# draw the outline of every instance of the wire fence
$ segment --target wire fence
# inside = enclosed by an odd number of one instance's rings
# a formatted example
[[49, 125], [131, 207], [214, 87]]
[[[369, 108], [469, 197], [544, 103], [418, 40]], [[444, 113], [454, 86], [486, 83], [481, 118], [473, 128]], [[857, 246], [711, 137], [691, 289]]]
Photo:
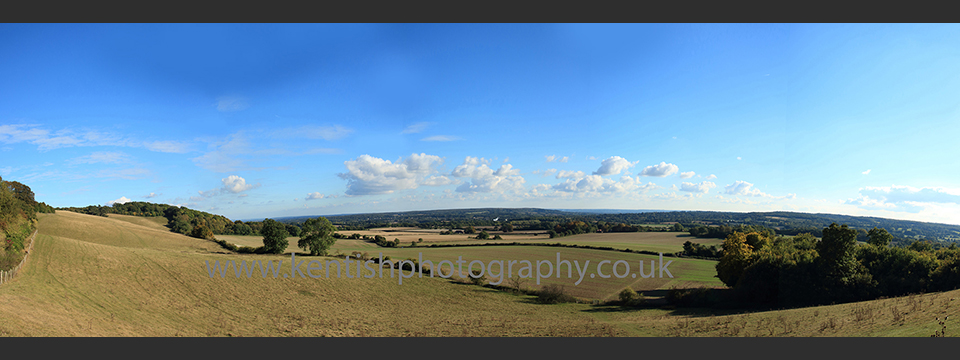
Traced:
[[34, 230], [36, 231], [32, 234], [26, 247], [25, 246], [26, 251], [24, 256], [20, 263], [15, 267], [10, 270], [4, 271], [0, 269], [0, 285], [13, 279], [19, 272], [23, 266], [29, 255], [32, 250], [32, 246], [35, 238], [37, 234], [38, 230]]

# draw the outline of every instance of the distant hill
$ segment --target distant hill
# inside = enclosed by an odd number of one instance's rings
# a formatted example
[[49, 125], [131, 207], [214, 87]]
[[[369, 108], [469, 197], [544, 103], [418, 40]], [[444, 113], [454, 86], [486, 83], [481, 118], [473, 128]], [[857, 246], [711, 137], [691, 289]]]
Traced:
[[[763, 226], [776, 230], [777, 234], [792, 235], [808, 232], [820, 237], [820, 232], [832, 223], [845, 224], [854, 228], [868, 230], [874, 227], [884, 228], [902, 242], [912, 240], [928, 240], [936, 242], [960, 242], [960, 226], [937, 223], [832, 214], [816, 214], [796, 212], [752, 212], [748, 213], [704, 211], [626, 210], [604, 209], [571, 209], [567, 210], [528, 208], [477, 208], [394, 212], [325, 216], [329, 220], [344, 229], [399, 226], [420, 227], [494, 226], [503, 221], [520, 222], [526, 221], [557, 222], [572, 220], [632, 224], [680, 223], [687, 227], [696, 225]], [[316, 216], [281, 217], [276, 220], [290, 224], [295, 224]]]

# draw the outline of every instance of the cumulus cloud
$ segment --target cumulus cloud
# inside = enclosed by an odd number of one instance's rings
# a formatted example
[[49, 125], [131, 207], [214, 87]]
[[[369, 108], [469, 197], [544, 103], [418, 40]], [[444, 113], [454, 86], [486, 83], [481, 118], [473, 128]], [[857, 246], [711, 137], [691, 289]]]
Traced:
[[665, 177], [676, 173], [680, 170], [677, 165], [661, 162], [660, 164], [649, 166], [643, 169], [639, 175], [644, 176]]
[[736, 181], [735, 183], [725, 186], [725, 193], [731, 195], [738, 195], [756, 197], [763, 197], [772, 199], [787, 200], [791, 200], [796, 198], [796, 194], [789, 194], [785, 196], [775, 196], [764, 193], [758, 189], [751, 183], [743, 181]]
[[437, 167], [443, 163], [443, 159], [438, 156], [422, 153], [412, 155], [404, 160], [396, 163], [367, 155], [362, 155], [355, 159], [344, 162], [348, 172], [338, 174], [338, 177], [348, 181], [346, 195], [366, 195], [387, 194], [399, 190], [414, 189], [422, 185], [437, 185], [445, 181], [443, 177], [434, 177], [428, 180], [426, 177], [437, 172]]
[[[640, 183], [637, 178], [627, 176], [623, 176], [617, 181], [603, 177], [599, 175], [590, 175], [577, 179], [571, 179], [555, 185], [552, 188], [557, 191], [581, 193], [590, 192], [599, 192], [624, 193], [641, 189]], [[644, 192], [655, 186], [651, 183], [642, 186]]]
[[681, 172], [680, 174], [680, 178], [685, 179], [693, 177], [695, 174], [695, 172], [691, 171], [689, 172]]
[[503, 164], [495, 171], [488, 166], [490, 161], [485, 159], [467, 156], [463, 164], [459, 165], [451, 172], [451, 176], [462, 178], [469, 178], [470, 182], [465, 182], [456, 188], [456, 192], [481, 193], [502, 193], [510, 191], [518, 191], [522, 190], [525, 179], [519, 175], [520, 173], [518, 169], [513, 169], [511, 164]]
[[132, 201], [132, 200], [124, 196], [120, 198], [113, 200], [107, 202], [106, 205], [111, 206], [117, 203], [122, 204]]
[[581, 171], [571, 171], [561, 170], [557, 173], [556, 177], [557, 179], [570, 178], [583, 178], [585, 175], [585, 173]]
[[760, 191], [759, 189], [753, 188], [753, 184], [743, 181], [736, 181], [735, 183], [725, 186], [725, 193], [732, 195], [740, 195], [758, 197], [764, 197], [768, 195]]
[[714, 175], [712, 174], [708, 176], [704, 179], [709, 180], [715, 179], [718, 178]]
[[400, 133], [403, 134], [419, 133], [426, 129], [432, 123], [426, 122], [419, 122], [409, 126]]
[[630, 167], [634, 166], [636, 162], [632, 163], [623, 158], [619, 156], [612, 156], [602, 161], [601, 165], [597, 171], [593, 172], [593, 175], [598, 175], [602, 176], [619, 174]]
[[312, 193], [308, 193], [304, 200], [324, 199], [324, 195], [318, 192], [314, 192]]
[[223, 185], [221, 189], [225, 192], [228, 192], [236, 194], [248, 190], [259, 187], [261, 184], [247, 184], [245, 179], [241, 177], [234, 175], [230, 175], [230, 176], [221, 180]]
[[715, 183], [707, 181], [704, 181], [699, 183], [695, 183], [683, 182], [680, 187], [680, 191], [699, 193], [707, 194], [710, 189], [717, 187]]

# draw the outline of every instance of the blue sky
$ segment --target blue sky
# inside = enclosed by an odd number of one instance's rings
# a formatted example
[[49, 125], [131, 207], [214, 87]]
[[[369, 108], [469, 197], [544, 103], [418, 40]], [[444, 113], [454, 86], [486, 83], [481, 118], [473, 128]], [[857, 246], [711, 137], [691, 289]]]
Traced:
[[955, 163], [960, 115], [960, 26], [950, 24], [157, 24], [0, 24], [0, 177], [29, 184], [39, 200], [56, 207], [143, 201], [181, 205], [241, 220], [285, 216], [478, 207], [597, 208], [747, 211], [779, 210], [860, 215], [960, 224], [960, 168]]

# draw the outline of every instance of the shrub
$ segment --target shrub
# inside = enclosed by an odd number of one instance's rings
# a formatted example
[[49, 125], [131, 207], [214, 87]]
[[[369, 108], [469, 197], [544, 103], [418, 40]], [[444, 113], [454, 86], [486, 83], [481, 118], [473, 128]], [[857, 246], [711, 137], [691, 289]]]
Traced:
[[487, 280], [485, 276], [480, 276], [480, 271], [476, 269], [473, 269], [471, 275], [473, 275], [469, 277], [471, 282], [475, 285], [477, 285], [482, 286], [486, 280]]
[[551, 284], [543, 287], [537, 294], [537, 301], [546, 304], [553, 304], [574, 302], [577, 300], [567, 293], [562, 285]]
[[622, 290], [619, 294], [619, 298], [622, 305], [626, 306], [630, 306], [639, 305], [640, 303], [639, 301], [640, 297], [633, 289], [628, 287]]

